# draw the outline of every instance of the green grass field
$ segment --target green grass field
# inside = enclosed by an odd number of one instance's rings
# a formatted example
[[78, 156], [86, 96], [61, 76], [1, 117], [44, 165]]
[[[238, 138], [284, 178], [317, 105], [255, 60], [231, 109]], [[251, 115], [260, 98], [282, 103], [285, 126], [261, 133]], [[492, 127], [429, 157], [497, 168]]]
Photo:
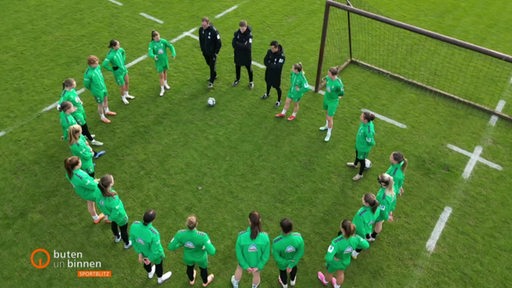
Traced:
[[[121, 244], [114, 245], [108, 224], [92, 225], [84, 201], [78, 198], [65, 178], [62, 162], [71, 153], [61, 139], [56, 109], [40, 112], [59, 99], [63, 79], [73, 76], [81, 89], [88, 54], [104, 57], [111, 38], [119, 39], [130, 63], [146, 53], [151, 30], [157, 29], [168, 41], [200, 25], [200, 17], [208, 15], [222, 35], [223, 44], [218, 63], [219, 78], [214, 89], [206, 89], [208, 70], [195, 39], [187, 36], [174, 43], [179, 56], [170, 63], [169, 79], [172, 89], [163, 97], [159, 97], [158, 77], [151, 60], [146, 59], [130, 68], [131, 93], [137, 97], [128, 107], [121, 103], [112, 75], [105, 71], [112, 109], [118, 113], [109, 126], [100, 122], [90, 92], [81, 94], [88, 116], [89, 127], [108, 153], [96, 162], [96, 175], [112, 174], [131, 221], [140, 220], [145, 210], [152, 208], [159, 214], [154, 224], [160, 232], [164, 248], [192, 212], [199, 217], [199, 229], [208, 232], [218, 253], [210, 259], [209, 270], [217, 276], [211, 287], [231, 287], [229, 279], [237, 265], [234, 248], [237, 233], [247, 227], [247, 214], [252, 210], [261, 211], [264, 229], [273, 238], [279, 234], [279, 219], [289, 216], [306, 241], [306, 253], [299, 267], [297, 287], [321, 287], [315, 273], [324, 268], [324, 254], [342, 219], [354, 217], [363, 194], [379, 190], [375, 178], [389, 167], [388, 154], [400, 149], [409, 160], [404, 196], [399, 199], [394, 223], [385, 223], [381, 237], [347, 269], [344, 287], [507, 287], [512, 280], [509, 270], [512, 241], [510, 206], [512, 123], [500, 119], [495, 126], [488, 125], [490, 115], [352, 65], [341, 74], [347, 90], [336, 115], [332, 139], [326, 144], [318, 127], [325, 123], [321, 95], [310, 92], [304, 96], [296, 122], [274, 118], [275, 90], [269, 100], [259, 100], [264, 91], [264, 70], [254, 66], [256, 88], [248, 90], [245, 70], [239, 87], [233, 88], [234, 72], [231, 38], [240, 19], [246, 19], [254, 29], [253, 60], [262, 64], [270, 40], [278, 39], [283, 44], [287, 58], [283, 75], [283, 91], [288, 89], [288, 68], [301, 60], [311, 85], [315, 77], [324, 6], [324, 1], [226, 1], [122, 1], [122, 7], [106, 0], [29, 2], [4, 1], [0, 14], [2, 81], [0, 131], [7, 133], [0, 138], [2, 203], [0, 226], [3, 232], [1, 244], [1, 287], [156, 287], [156, 280], [148, 281], [133, 249], [124, 252]], [[431, 0], [418, 2], [352, 1], [389, 17], [512, 55], [512, 35], [507, 31], [512, 4]], [[361, 181], [354, 183], [351, 178], [357, 173], [343, 165], [353, 159], [355, 135], [362, 109], [368, 109], [407, 125], [406, 130], [376, 119], [377, 144], [370, 154], [373, 166]], [[112, 278], [77, 278], [77, 267], [67, 268], [67, 260], [53, 259], [46, 269], [36, 269], [30, 263], [31, 252], [38, 248], [61, 252], [82, 252], [81, 261], [101, 262], [101, 270], [112, 270]], [[181, 252], [166, 251], [165, 269], [175, 273], [166, 287], [189, 287]], [[461, 176], [470, 158], [447, 147], [448, 143], [472, 153], [476, 146], [484, 147], [480, 157], [504, 167], [500, 172], [478, 162], [467, 181]], [[424, 248], [444, 207], [454, 209], [432, 254]], [[275, 262], [271, 259], [262, 273], [262, 287], [279, 287]], [[506, 110], [510, 102], [509, 83], [502, 83]], [[164, 21], [161, 25], [139, 15], [142, 11]], [[206, 106], [207, 97], [215, 97], [218, 103], [213, 109]], [[250, 287], [250, 276], [244, 273], [240, 287]], [[238, 7], [217, 19], [213, 18], [234, 5]]]

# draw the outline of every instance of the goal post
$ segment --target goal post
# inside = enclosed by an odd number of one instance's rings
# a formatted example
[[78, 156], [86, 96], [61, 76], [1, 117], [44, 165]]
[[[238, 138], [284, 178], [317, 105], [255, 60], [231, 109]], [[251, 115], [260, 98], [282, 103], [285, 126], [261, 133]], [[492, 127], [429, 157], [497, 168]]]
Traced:
[[[364, 68], [422, 88], [500, 117], [512, 121], [510, 114], [493, 109], [502, 97], [511, 96], [512, 56], [508, 55], [389, 18], [342, 3], [326, 0], [315, 87], [318, 92], [321, 79], [328, 67], [335, 66], [342, 70], [349, 65], [355, 64]], [[512, 111], [509, 107], [507, 111]]]

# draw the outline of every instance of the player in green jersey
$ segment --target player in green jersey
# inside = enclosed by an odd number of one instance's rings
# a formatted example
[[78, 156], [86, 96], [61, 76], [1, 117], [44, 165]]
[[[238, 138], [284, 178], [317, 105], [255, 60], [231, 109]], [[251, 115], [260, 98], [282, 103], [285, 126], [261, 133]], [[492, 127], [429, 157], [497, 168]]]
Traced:
[[120, 46], [120, 42], [114, 39], [110, 41], [108, 48], [110, 49], [105, 58], [101, 66], [107, 70], [113, 72], [116, 84], [120, 87], [121, 93], [121, 98], [124, 104], [129, 104], [129, 100], [136, 98], [129, 94], [129, 79], [128, 70], [125, 64], [126, 58], [125, 50]]
[[62, 103], [62, 102], [67, 101], [71, 102], [76, 109], [72, 114], [76, 121], [82, 128], [82, 132], [85, 137], [89, 140], [92, 145], [98, 146], [102, 146], [103, 143], [94, 139], [94, 135], [90, 133], [88, 126], [86, 122], [86, 115], [83, 103], [80, 98], [76, 90], [76, 81], [72, 78], [66, 78], [62, 84], [63, 88], [60, 98], [58, 102], [58, 109]]
[[112, 122], [104, 115], [110, 116], [114, 116], [118, 114], [110, 110], [108, 104], [108, 94], [107, 89], [102, 72], [101, 71], [101, 67], [99, 64], [99, 57], [92, 55], [87, 58], [88, 66], [84, 74], [84, 86], [89, 90], [90, 90], [96, 101], [98, 105], [98, 113], [100, 117], [101, 121], [107, 124]]
[[81, 126], [77, 124], [68, 127], [68, 141], [69, 147], [73, 155], [79, 157], [82, 163], [81, 168], [83, 170], [90, 176], [94, 178], [95, 172], [93, 160], [94, 156], [94, 152], [92, 148], [88, 144], [84, 137], [81, 133]]
[[369, 241], [374, 241], [378, 235], [382, 230], [382, 226], [384, 221], [393, 222], [393, 217], [392, 213], [395, 208], [396, 204], [396, 200], [395, 185], [393, 177], [386, 173], [385, 173], [378, 176], [378, 181], [381, 186], [377, 194], [377, 199], [380, 203], [379, 208], [380, 212], [378, 217], [375, 220], [375, 225]]
[[73, 187], [76, 193], [83, 199], [87, 201], [87, 207], [90, 214], [93, 219], [94, 224], [99, 224], [104, 217], [104, 213], [97, 214], [96, 209], [95, 200], [101, 193], [98, 188], [96, 183], [92, 177], [87, 174], [84, 170], [80, 169], [82, 164], [79, 157], [75, 156], [68, 157], [64, 161], [64, 167], [66, 171], [66, 177]]
[[99, 179], [98, 187], [102, 194], [96, 199], [96, 203], [100, 209], [104, 212], [107, 217], [111, 222], [111, 227], [114, 237], [114, 242], [117, 243], [123, 240], [125, 249], [129, 249], [132, 245], [132, 241], [129, 241], [128, 230], [128, 216], [125, 210], [123, 203], [113, 188], [114, 183], [114, 179], [112, 175], [108, 174]]
[[[380, 203], [376, 200], [376, 196], [372, 193], [365, 193], [362, 198], [362, 203], [363, 205], [357, 212], [354, 216], [352, 222], [356, 228], [355, 234], [369, 241], [377, 217], [379, 216], [380, 210], [378, 210], [379, 204]], [[362, 249], [358, 248], [353, 250], [351, 255], [355, 260]]]
[[375, 144], [375, 131], [373, 121], [375, 118], [375, 114], [365, 111], [360, 116], [361, 121], [356, 136], [355, 151], [356, 156], [354, 162], [348, 162], [346, 165], [349, 167], [356, 168], [359, 162], [360, 166], [359, 173], [352, 178], [355, 182], [363, 178], [363, 173], [366, 168], [366, 160], [368, 157], [369, 153]]
[[[350, 264], [352, 251], [356, 249], [368, 249], [369, 245], [368, 241], [355, 234], [355, 227], [350, 220], [344, 220], [341, 222], [340, 229], [343, 234], [333, 239], [328, 249], [325, 257], [327, 273], [325, 275], [320, 270], [317, 274], [318, 278], [324, 286], [331, 282], [334, 288], [340, 288], [344, 281], [344, 272]], [[336, 273], [336, 278], [332, 275]]]
[[156, 271], [158, 285], [161, 284], [168, 280], [172, 275], [171, 271], [163, 273], [163, 261], [165, 257], [165, 253], [160, 241], [160, 235], [157, 229], [153, 227], [152, 223], [156, 217], [156, 212], [153, 210], [149, 210], [144, 213], [143, 222], [136, 221], [130, 226], [129, 238], [133, 245], [134, 250], [138, 255], [138, 259], [139, 263], [143, 264], [144, 268], [148, 273], [148, 278], [152, 279]]
[[304, 242], [300, 233], [292, 232], [293, 228], [293, 224], [291, 220], [287, 218], [285, 218], [280, 221], [280, 225], [282, 232], [282, 234], [273, 240], [272, 251], [275, 260], [279, 270], [279, 275], [278, 280], [283, 288], [288, 288], [288, 273], [290, 276], [290, 285], [294, 287], [296, 283], [297, 267], [298, 263], [304, 254]]
[[401, 152], [396, 151], [391, 153], [390, 158], [391, 166], [387, 169], [386, 173], [393, 177], [395, 188], [394, 192], [399, 194], [397, 195], [402, 195], [404, 191], [403, 186], [405, 178], [405, 173], [408, 163], [408, 161]]
[[63, 135], [63, 139], [67, 141], [68, 139], [68, 130], [70, 126], [78, 124], [77, 123], [75, 119], [72, 115], [76, 110], [76, 106], [75, 108], [72, 103], [68, 101], [63, 101], [59, 107], [60, 114], [59, 117]]
[[300, 107], [299, 103], [301, 99], [306, 92], [310, 90], [309, 85], [304, 73], [303, 68], [301, 63], [297, 63], [293, 65], [292, 70], [290, 74], [290, 86], [286, 100], [285, 104], [281, 112], [275, 115], [275, 117], [280, 118], [284, 118], [289, 107], [291, 102], [294, 101], [294, 109], [292, 115], [288, 118], [289, 122], [295, 119]]
[[190, 285], [194, 285], [196, 276], [195, 265], [199, 266], [203, 287], [207, 287], [214, 279], [214, 274], [208, 274], [207, 265], [208, 267], [208, 255], [215, 255], [216, 250], [210, 240], [209, 236], [204, 232], [198, 231], [197, 228], [198, 221], [196, 215], [190, 215], [187, 219], [186, 223], [187, 229], [179, 230], [171, 240], [167, 248], [172, 251], [176, 250], [181, 247], [184, 247], [184, 254], [183, 259], [187, 267], [186, 275], [188, 276]]
[[161, 91], [160, 92], [160, 96], [164, 96], [165, 90], [169, 90], [170, 87], [167, 81], [167, 72], [169, 68], [169, 64], [167, 52], [167, 47], [171, 51], [171, 55], [173, 59], [176, 57], [176, 51], [173, 45], [165, 39], [161, 38], [158, 31], [151, 31], [151, 41], [148, 48], [148, 56], [153, 59], [154, 59], [157, 72], [159, 73], [159, 78]]
[[236, 253], [238, 264], [234, 274], [231, 278], [233, 288], [237, 288], [241, 279], [244, 270], [253, 275], [252, 284], [252, 288], [257, 288], [261, 281], [260, 274], [270, 257], [270, 242], [268, 234], [262, 231], [261, 218], [259, 213], [253, 210], [249, 215], [249, 222], [250, 226], [246, 230], [239, 233], [236, 243]]
[[337, 108], [339, 104], [339, 100], [344, 94], [344, 85], [342, 81], [338, 77], [338, 70], [336, 67], [332, 67], [328, 70], [328, 74], [325, 78], [324, 76], [321, 86], [325, 86], [325, 91], [323, 103], [323, 108], [326, 112], [326, 122], [325, 126], [320, 127], [319, 130], [323, 131], [327, 131], [326, 137], [324, 139], [325, 143], [329, 141], [331, 136], [333, 125], [333, 116], [335, 115]]

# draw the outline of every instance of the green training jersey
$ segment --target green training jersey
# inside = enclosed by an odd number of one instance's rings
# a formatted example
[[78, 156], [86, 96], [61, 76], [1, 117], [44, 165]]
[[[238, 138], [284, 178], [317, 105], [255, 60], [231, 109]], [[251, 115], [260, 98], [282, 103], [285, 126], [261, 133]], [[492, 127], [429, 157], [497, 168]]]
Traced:
[[270, 255], [270, 242], [268, 234], [264, 232], [260, 232], [254, 240], [250, 238], [251, 231], [249, 227], [247, 230], [239, 233], [236, 243], [236, 254], [239, 265], [245, 270], [249, 268], [257, 268], [261, 271], [263, 269], [269, 259]]
[[165, 257], [164, 251], [160, 241], [160, 235], [157, 229], [153, 227], [152, 223], [145, 225], [139, 221], [135, 221], [130, 228], [129, 237], [133, 244], [134, 249], [138, 254], [142, 254], [144, 258], [148, 258], [152, 263], [156, 264], [160, 264]]
[[107, 90], [105, 82], [103, 75], [101, 71], [101, 67], [99, 65], [95, 67], [93, 67], [89, 66], [86, 70], [84, 74], [84, 86], [95, 96], [105, 96]]
[[[296, 72], [290, 72], [290, 86], [288, 94], [289, 97], [293, 99], [301, 98], [306, 92], [310, 90], [308, 82], [305, 76], [304, 72], [295, 73]], [[297, 88], [298, 86], [299, 90], [297, 91], [296, 87]]]
[[380, 212], [378, 218], [377, 216], [376, 222], [385, 221], [389, 219], [389, 214], [395, 209], [396, 205], [396, 195], [394, 192], [392, 195], [386, 194], [386, 188], [382, 187], [381, 187], [378, 192], [376, 197], [379, 202], [379, 208]]
[[125, 226], [128, 222], [128, 216], [125, 210], [123, 203], [117, 194], [111, 197], [106, 197], [101, 194], [97, 197], [96, 204], [104, 214], [107, 215], [109, 220], [114, 222], [120, 226]]
[[345, 239], [343, 235], [341, 235], [333, 239], [328, 249], [324, 259], [325, 259], [327, 266], [329, 272], [332, 273], [337, 270], [344, 270], [350, 265], [351, 259], [351, 254], [353, 250], [360, 249], [368, 249], [369, 245], [368, 241], [364, 239], [357, 235]]
[[405, 175], [401, 168], [404, 162], [403, 161], [401, 162], [396, 164], [392, 164], [388, 169], [386, 173], [393, 177], [394, 183], [394, 190], [396, 194], [400, 193], [400, 189], [401, 189], [404, 183], [405, 177]]
[[196, 229], [191, 230], [189, 229], [184, 229], [178, 231], [172, 239], [168, 245], [168, 249], [172, 251], [176, 250], [181, 247], [184, 247], [184, 256], [183, 258], [186, 265], [191, 265], [198, 264], [201, 268], [206, 268], [208, 255], [213, 255], [216, 253], [216, 249], [212, 243], [208, 235], [204, 232], [199, 231]]
[[168, 56], [165, 48], [169, 48], [171, 52], [172, 57], [176, 57], [176, 51], [173, 45], [166, 40], [161, 38], [160, 41], [156, 41], [152, 40], [149, 44], [148, 49], [148, 56], [154, 60], [156, 55], [158, 59], [154, 61], [157, 67], [161, 67], [168, 66]]
[[117, 73], [121, 74], [126, 73], [127, 69], [125, 65], [126, 58], [125, 51], [123, 48], [115, 49], [111, 48], [107, 54], [101, 66], [107, 70], [115, 73], [116, 75]]
[[85, 122], [86, 117], [85, 110], [83, 106], [83, 103], [80, 98], [75, 89], [74, 88], [70, 90], [63, 89], [61, 96], [58, 102], [58, 105], [60, 105], [65, 101], [71, 102], [76, 109], [76, 111], [71, 114], [75, 119], [78, 123], [79, 125], [83, 125], [87, 122]]
[[342, 81], [337, 76], [334, 80], [327, 76], [323, 79], [326, 81], [325, 88], [324, 100], [327, 101], [339, 101], [338, 97], [344, 95], [344, 85]]
[[375, 144], [375, 133], [373, 121], [369, 121], [368, 123], [361, 122], [359, 126], [358, 131], [356, 135], [356, 142], [355, 147], [358, 152], [364, 152], [369, 153], [372, 148]]
[[280, 271], [289, 268], [291, 269], [297, 265], [299, 261], [304, 255], [304, 242], [302, 237], [300, 233], [293, 232], [286, 234], [282, 234], [273, 240], [272, 251], [275, 260]]
[[86, 139], [83, 135], [81, 135], [76, 143], [70, 145], [70, 149], [73, 156], [75, 156], [79, 157], [82, 163], [81, 169], [87, 172], [88, 174], [92, 174], [94, 171], [94, 166], [93, 159], [94, 153], [92, 148], [87, 144]]
[[354, 216], [352, 221], [356, 228], [356, 234], [362, 237], [362, 238], [366, 238], [366, 234], [371, 234], [373, 231], [373, 226], [377, 217], [378, 217], [381, 211], [377, 209], [375, 213], [373, 212], [371, 207], [367, 206], [362, 206]]
[[68, 140], [68, 128], [73, 125], [76, 125], [77, 123], [74, 117], [70, 114], [66, 114], [65, 112], [61, 111], [60, 114], [60, 123], [62, 128], [63, 136], [64, 140]]
[[70, 182], [74, 188], [75, 191], [82, 199], [90, 201], [94, 201], [102, 194], [97, 185], [97, 184], [92, 177], [87, 174], [84, 170], [80, 169], [75, 169], [71, 178], [71, 180], [66, 173], [66, 177]]

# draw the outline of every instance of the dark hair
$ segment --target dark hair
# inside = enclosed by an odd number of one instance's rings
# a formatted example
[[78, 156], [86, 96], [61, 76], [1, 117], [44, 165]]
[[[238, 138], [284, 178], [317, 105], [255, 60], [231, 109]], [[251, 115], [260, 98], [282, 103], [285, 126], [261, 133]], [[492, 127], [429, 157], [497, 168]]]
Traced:
[[375, 213], [379, 205], [379, 203], [376, 198], [376, 196], [372, 193], [367, 193], [365, 194], [364, 195], [364, 199], [365, 203], [366, 203], [372, 208], [372, 212]]
[[64, 167], [67, 173], [68, 178], [71, 179], [73, 175], [73, 172], [78, 165], [80, 161], [79, 157], [75, 156], [73, 156], [66, 158], [64, 161]]
[[111, 40], [110, 40], [108, 48], [112, 48], [118, 44], [120, 42], [114, 39]]
[[350, 220], [346, 219], [342, 221], [340, 225], [341, 231], [342, 231], [345, 238], [347, 238], [355, 234], [355, 227], [353, 223]]
[[64, 91], [64, 89], [72, 86], [72, 84], [76, 81], [72, 78], [69, 78], [65, 79], [62, 83], [62, 88]]
[[61, 103], [59, 107], [59, 111], [64, 112], [65, 112], [72, 108], [73, 106], [73, 104], [72, 103], [68, 101], [65, 101]]
[[112, 192], [110, 186], [112, 184], [113, 180], [113, 178], [111, 174], [107, 174], [100, 178], [100, 179], [98, 183], [98, 187], [102, 193], [103, 196], [106, 197], [112, 197], [116, 195], [116, 193]]
[[302, 65], [302, 64], [303, 63], [299, 62], [293, 65], [293, 68], [299, 72], [301, 72], [303, 68]]
[[274, 40], [270, 42], [270, 46], [278, 47], [279, 45], [278, 41]]
[[401, 152], [395, 151], [396, 152], [392, 152], [392, 159], [398, 163], [404, 162], [403, 163], [401, 167], [401, 169], [404, 173], [407, 167], [408, 162], [407, 160]]
[[364, 112], [363, 113], [363, 118], [369, 122], [373, 121], [375, 119], [375, 115], [374, 114], [367, 111], [366, 111]]
[[339, 72], [337, 67], [330, 67], [328, 71], [333, 75], [335, 76], [338, 75]]
[[239, 23], [239, 27], [247, 27], [248, 25], [247, 26], [247, 21], [245, 20], [241, 20]]
[[261, 220], [260, 215], [257, 211], [253, 211], [249, 213], [250, 229], [251, 231], [250, 238], [254, 240], [262, 230], [261, 224]]
[[143, 224], [146, 226], [152, 222], [156, 217], [156, 214], [155, 210], [151, 209], [147, 211], [146, 211], [143, 216]]
[[160, 34], [159, 33], [159, 32], [155, 30], [154, 29], [151, 33], [151, 39], [152, 41], [154, 37]]
[[293, 229], [293, 224], [291, 220], [287, 218], [285, 218], [280, 221], [280, 226], [283, 232], [283, 233], [287, 234], [291, 232]]

